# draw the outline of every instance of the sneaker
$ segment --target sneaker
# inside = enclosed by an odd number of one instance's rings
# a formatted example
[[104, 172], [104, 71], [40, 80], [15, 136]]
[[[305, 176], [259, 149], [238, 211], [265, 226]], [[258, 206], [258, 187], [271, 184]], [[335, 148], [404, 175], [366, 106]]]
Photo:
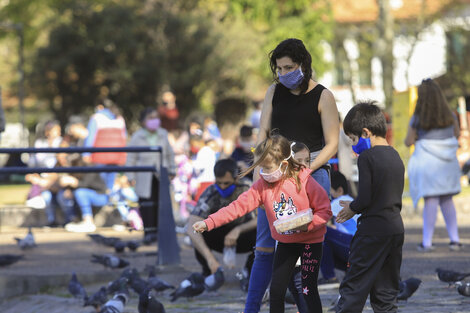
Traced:
[[461, 243], [457, 242], [450, 242], [449, 245], [449, 249], [452, 251], [460, 251], [463, 247], [463, 245]]
[[329, 289], [338, 288], [340, 284], [339, 285], [339, 280], [335, 277], [328, 279], [322, 278], [318, 279], [317, 285], [319, 290]]
[[423, 244], [422, 243], [417, 246], [417, 250], [421, 252], [431, 252], [435, 250], [435, 247], [432, 245], [428, 247], [423, 246]]
[[84, 221], [77, 223], [69, 223], [65, 225], [65, 230], [66, 230], [70, 232], [85, 233], [92, 232], [96, 231], [96, 228], [95, 224], [88, 222], [82, 222]]

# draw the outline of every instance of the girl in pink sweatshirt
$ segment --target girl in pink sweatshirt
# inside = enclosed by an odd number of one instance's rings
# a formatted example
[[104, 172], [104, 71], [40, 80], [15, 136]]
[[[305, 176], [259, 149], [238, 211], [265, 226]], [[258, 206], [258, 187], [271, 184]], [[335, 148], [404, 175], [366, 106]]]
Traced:
[[[284, 312], [284, 302], [286, 290], [297, 259], [301, 257], [302, 285], [302, 291], [310, 312], [321, 312], [321, 301], [318, 293], [317, 284], [318, 272], [322, 255], [322, 244], [326, 230], [326, 223], [332, 216], [329, 199], [325, 191], [310, 175], [311, 171], [293, 158], [293, 153], [289, 141], [280, 135], [270, 135], [256, 147], [254, 154], [257, 161], [241, 175], [243, 176], [259, 165], [261, 179], [255, 182], [249, 190], [243, 193], [229, 205], [210, 215], [207, 219], [193, 224], [194, 231], [202, 233], [224, 225], [250, 212], [263, 204], [270, 225], [271, 235], [278, 243], [274, 258], [273, 271], [270, 292], [270, 312]], [[305, 210], [312, 210], [313, 218], [311, 222], [299, 228], [279, 233], [274, 226], [275, 221], [294, 215]]]

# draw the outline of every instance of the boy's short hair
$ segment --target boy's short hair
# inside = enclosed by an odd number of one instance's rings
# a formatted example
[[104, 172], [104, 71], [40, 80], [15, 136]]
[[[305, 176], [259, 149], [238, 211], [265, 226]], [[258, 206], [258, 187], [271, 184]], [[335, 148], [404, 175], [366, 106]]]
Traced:
[[233, 178], [236, 178], [238, 173], [238, 169], [237, 164], [233, 159], [229, 158], [227, 159], [222, 159], [217, 161], [214, 167], [214, 171], [215, 177], [221, 177], [225, 176], [226, 173], [229, 172]]
[[243, 125], [240, 129], [240, 137], [251, 137], [253, 134], [253, 127], [245, 125]]
[[331, 186], [334, 190], [338, 190], [339, 187], [342, 187], [344, 195], [348, 194], [349, 193], [348, 188], [348, 184], [346, 178], [341, 172], [337, 171], [333, 171], [331, 174]]
[[345, 133], [355, 135], [361, 137], [363, 130], [363, 128], [367, 128], [373, 135], [385, 138], [387, 130], [386, 120], [384, 115], [380, 108], [376, 105], [377, 101], [370, 101], [368, 102], [361, 102], [355, 105], [347, 114], [344, 120], [343, 124], [343, 128]]

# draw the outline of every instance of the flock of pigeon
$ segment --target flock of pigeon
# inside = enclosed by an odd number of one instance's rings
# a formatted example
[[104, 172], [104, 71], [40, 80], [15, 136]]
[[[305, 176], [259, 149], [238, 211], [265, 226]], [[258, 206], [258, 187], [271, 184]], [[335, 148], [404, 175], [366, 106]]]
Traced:
[[[173, 290], [169, 297], [172, 302], [181, 297], [191, 298], [199, 295], [206, 291], [214, 291], [220, 288], [224, 282], [224, 273], [221, 267], [212, 275], [205, 277], [200, 273], [192, 273], [176, 287], [156, 276], [156, 270], [154, 266], [147, 265], [145, 270], [149, 273], [147, 279], [141, 278], [137, 270], [128, 266], [129, 262], [113, 254], [92, 254], [90, 261], [112, 269], [124, 269], [119, 278], [102, 287], [89, 297], [86, 291], [77, 278], [74, 272], [68, 286], [69, 292], [75, 297], [83, 301], [83, 306], [93, 306], [98, 313], [121, 313], [129, 300], [129, 287], [139, 296], [138, 313], [164, 313], [165, 309], [162, 303], [157, 300], [156, 296], [169, 289]], [[470, 277], [470, 273], [463, 273], [437, 268], [436, 272], [439, 280], [455, 287], [460, 295], [470, 297], [470, 282], [464, 282], [465, 278]], [[99, 234], [88, 234], [91, 240], [99, 244], [114, 248], [116, 253], [121, 253], [127, 248], [134, 253], [139, 248], [140, 242], [136, 240], [124, 241], [116, 237], [106, 237]], [[406, 300], [414, 294], [421, 284], [421, 280], [413, 277], [400, 282], [400, 291], [398, 295], [398, 300]], [[27, 234], [24, 238], [14, 238], [21, 250], [31, 249], [37, 246], [30, 227]], [[19, 254], [0, 254], [0, 267], [7, 266], [17, 262], [24, 257]], [[113, 296], [109, 300], [108, 296]]]
[[[109, 254], [92, 254], [89, 262], [101, 264], [106, 268], [117, 269], [124, 269], [119, 278], [102, 287], [92, 295], [88, 296], [87, 292], [78, 280], [76, 273], [73, 273], [68, 285], [68, 289], [71, 294], [82, 301], [84, 306], [92, 306], [98, 313], [121, 313], [129, 300], [130, 295], [129, 289], [133, 290], [139, 297], [138, 313], [164, 313], [165, 309], [162, 303], [157, 300], [156, 296], [166, 290], [171, 289], [170, 300], [175, 301], [181, 297], [191, 298], [199, 295], [206, 291], [214, 291], [220, 288], [224, 282], [224, 273], [221, 267], [212, 275], [205, 277], [200, 273], [192, 273], [176, 287], [156, 276], [156, 270], [154, 266], [147, 265], [145, 270], [149, 273], [147, 279], [141, 278], [137, 270], [131, 267], [128, 261], [116, 255], [108, 253]], [[140, 246], [140, 241], [134, 240], [124, 241], [117, 237], [108, 237], [98, 234], [87, 234], [94, 243], [114, 248], [116, 253], [122, 253], [127, 248], [134, 253]], [[14, 238], [21, 250], [31, 249], [37, 246], [30, 227], [27, 234], [24, 238]], [[24, 255], [8, 254], [1, 254], [0, 259], [0, 266], [6, 266], [14, 263], [22, 259]]]

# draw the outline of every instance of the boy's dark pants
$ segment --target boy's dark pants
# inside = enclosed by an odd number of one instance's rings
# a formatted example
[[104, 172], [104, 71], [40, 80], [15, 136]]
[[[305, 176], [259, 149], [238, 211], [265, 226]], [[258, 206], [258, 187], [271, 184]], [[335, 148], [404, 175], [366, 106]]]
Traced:
[[397, 312], [396, 298], [399, 290], [400, 269], [402, 258], [402, 247], [404, 240], [404, 234], [386, 236], [354, 236], [351, 246], [349, 261], [349, 267], [343, 280], [340, 286], [340, 297], [337, 308], [337, 313], [344, 313], [349, 312], [353, 313], [362, 312], [369, 293], [371, 306], [375, 313], [382, 312]]

